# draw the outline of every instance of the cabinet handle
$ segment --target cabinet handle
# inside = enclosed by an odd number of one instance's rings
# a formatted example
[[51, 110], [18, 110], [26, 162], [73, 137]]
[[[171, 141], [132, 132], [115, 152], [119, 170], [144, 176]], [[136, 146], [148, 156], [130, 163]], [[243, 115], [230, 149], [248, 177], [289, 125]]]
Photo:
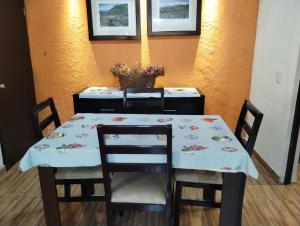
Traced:
[[174, 109], [171, 109], [167, 110], [163, 110], [166, 112], [174, 112], [178, 111]]
[[114, 112], [116, 110], [114, 109], [109, 109], [101, 108], [100, 111], [103, 112], [103, 111], [110, 112]]

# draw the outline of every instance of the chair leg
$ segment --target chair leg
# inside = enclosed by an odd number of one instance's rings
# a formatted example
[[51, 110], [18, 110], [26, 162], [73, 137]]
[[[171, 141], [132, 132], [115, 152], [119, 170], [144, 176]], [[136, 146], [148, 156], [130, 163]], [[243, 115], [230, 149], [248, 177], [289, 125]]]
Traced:
[[113, 211], [111, 206], [107, 201], [106, 204], [106, 212], [107, 226], [114, 226]]
[[172, 211], [168, 209], [167, 212], [165, 225], [168, 226], [172, 226]]
[[93, 195], [95, 191], [94, 190], [94, 184], [90, 183], [86, 183], [88, 184], [81, 184], [81, 193], [83, 197], [85, 197]]
[[166, 220], [165, 225], [168, 226], [172, 226], [172, 207], [171, 206], [173, 205], [168, 205], [167, 211], [166, 214]]
[[203, 192], [203, 199], [210, 202], [215, 202], [216, 190], [212, 189], [204, 189]]
[[182, 186], [180, 182], [176, 182], [175, 200], [174, 213], [174, 219], [173, 226], [179, 226], [180, 220], [180, 207], [182, 192]]

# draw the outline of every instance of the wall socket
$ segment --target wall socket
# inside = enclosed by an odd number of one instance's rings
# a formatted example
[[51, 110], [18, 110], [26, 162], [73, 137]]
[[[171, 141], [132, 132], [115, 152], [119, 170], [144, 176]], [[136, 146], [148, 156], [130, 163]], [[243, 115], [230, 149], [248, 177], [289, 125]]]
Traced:
[[277, 85], [278, 83], [278, 85], [282, 83], [283, 77], [283, 72], [279, 70], [277, 70], [275, 74], [275, 81]]

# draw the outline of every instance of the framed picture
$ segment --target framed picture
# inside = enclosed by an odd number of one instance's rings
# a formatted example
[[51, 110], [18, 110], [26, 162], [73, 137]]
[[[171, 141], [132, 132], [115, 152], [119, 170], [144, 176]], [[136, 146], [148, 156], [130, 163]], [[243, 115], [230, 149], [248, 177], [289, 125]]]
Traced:
[[139, 0], [87, 0], [87, 11], [89, 31], [89, 40], [121, 40], [140, 39], [140, 4]]
[[201, 31], [201, 18], [202, 0], [148, 0], [148, 35], [200, 35]]

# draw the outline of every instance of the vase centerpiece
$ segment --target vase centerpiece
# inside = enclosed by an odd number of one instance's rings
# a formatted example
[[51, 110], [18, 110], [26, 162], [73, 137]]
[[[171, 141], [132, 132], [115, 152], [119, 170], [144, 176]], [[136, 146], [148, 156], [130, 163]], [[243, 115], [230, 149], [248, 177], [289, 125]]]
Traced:
[[120, 64], [115, 64], [111, 69], [111, 73], [116, 77], [118, 77], [121, 88], [121, 89], [130, 88], [154, 88], [156, 77], [165, 75], [164, 74], [164, 67], [159, 65], [149, 65], [145, 67], [142, 67], [140, 63], [136, 63], [132, 68], [130, 68], [125, 64], [118, 63]]

